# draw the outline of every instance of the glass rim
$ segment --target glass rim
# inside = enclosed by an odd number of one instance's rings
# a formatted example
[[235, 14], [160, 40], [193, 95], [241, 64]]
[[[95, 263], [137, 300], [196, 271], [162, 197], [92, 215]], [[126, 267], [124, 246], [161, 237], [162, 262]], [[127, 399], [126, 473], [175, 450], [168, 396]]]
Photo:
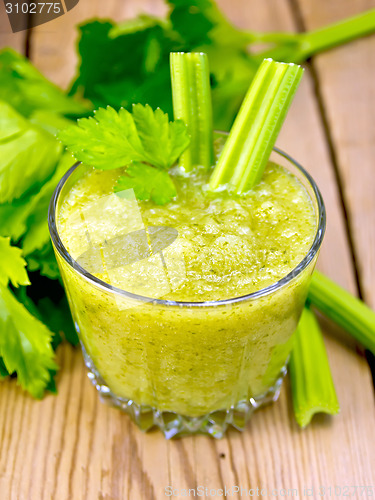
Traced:
[[82, 163], [77, 161], [63, 176], [56, 187], [50, 201], [48, 213], [48, 223], [50, 235], [54, 246], [62, 258], [68, 263], [71, 268], [88, 281], [107, 292], [110, 292], [126, 298], [136, 300], [140, 302], [149, 302], [160, 305], [184, 307], [208, 307], [233, 304], [246, 301], [254, 300], [270, 294], [286, 286], [307, 268], [318, 252], [322, 242], [326, 227], [326, 212], [324, 202], [320, 190], [311, 175], [295, 160], [289, 155], [275, 146], [272, 150], [294, 165], [307, 180], [312, 189], [317, 203], [318, 211], [317, 217], [318, 221], [317, 227], [314, 239], [308, 251], [301, 261], [287, 274], [279, 280], [272, 284], [259, 290], [237, 297], [219, 300], [201, 301], [179, 301], [159, 299], [140, 295], [115, 287], [91, 274], [76, 262], [66, 249], [61, 239], [57, 229], [56, 218], [56, 212], [59, 196], [66, 182], [73, 173]]

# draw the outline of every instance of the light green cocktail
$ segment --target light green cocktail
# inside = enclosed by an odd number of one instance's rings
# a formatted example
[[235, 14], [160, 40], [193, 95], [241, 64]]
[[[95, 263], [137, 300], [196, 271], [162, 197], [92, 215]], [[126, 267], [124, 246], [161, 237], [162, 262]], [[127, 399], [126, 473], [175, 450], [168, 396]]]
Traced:
[[[50, 211], [51, 233], [70, 304], [92, 378], [100, 392], [129, 413], [144, 430], [157, 424], [167, 436], [199, 431], [221, 436], [229, 422], [241, 429], [253, 409], [277, 397], [286, 362], [292, 347], [293, 337], [306, 296], [310, 278], [324, 231], [324, 211], [319, 193], [313, 181], [294, 162], [280, 154], [275, 153], [261, 181], [249, 194], [235, 197], [224, 192], [211, 193], [206, 189], [209, 173], [198, 170], [186, 176], [177, 167], [172, 175], [179, 194], [175, 200], [163, 207], [113, 195], [113, 187], [122, 170], [101, 171], [79, 165], [64, 178], [57, 189]], [[161, 251], [153, 252], [151, 241], [149, 257], [140, 253], [140, 259], [118, 259], [120, 252], [108, 244], [146, 228], [163, 226], [177, 230], [179, 236]], [[92, 247], [98, 248], [97, 258], [82, 269], [82, 257]]]

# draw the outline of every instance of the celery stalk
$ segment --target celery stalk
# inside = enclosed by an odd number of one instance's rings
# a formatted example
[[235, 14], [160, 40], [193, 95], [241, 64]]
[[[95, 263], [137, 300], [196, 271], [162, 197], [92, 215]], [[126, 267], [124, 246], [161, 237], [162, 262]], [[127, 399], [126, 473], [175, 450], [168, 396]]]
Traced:
[[366, 348], [375, 354], [375, 312], [368, 307], [360, 300], [316, 270], [313, 274], [309, 291], [308, 298], [320, 311], [347, 331]]
[[265, 59], [259, 68], [244, 100], [210, 180], [209, 186], [213, 191], [223, 184], [228, 184], [228, 188], [240, 194], [250, 189], [260, 180], [286, 115], [303, 74], [303, 70], [300, 66], [276, 62], [270, 59]]
[[180, 164], [187, 172], [192, 170], [195, 166], [201, 165], [208, 169], [213, 165], [213, 129], [210, 78], [207, 54], [202, 53], [170, 53], [170, 61], [174, 118], [183, 120], [187, 125], [191, 140], [190, 145], [180, 157]]
[[289, 367], [293, 404], [296, 421], [302, 428], [309, 424], [314, 414], [322, 412], [333, 415], [339, 413], [339, 405], [336, 394], [322, 335], [318, 322], [314, 314], [309, 308], [305, 307], [295, 334], [294, 345], [289, 363]]
[[[257, 40], [273, 42], [280, 45], [272, 49], [266, 51], [267, 57], [270, 57], [287, 62], [291, 61], [299, 63], [316, 54], [351, 41], [358, 38], [375, 32], [375, 9], [371, 9], [357, 15], [309, 32], [294, 34], [294, 39], [286, 37], [284, 33], [275, 33], [257, 34]], [[258, 55], [262, 58], [262, 53]]]

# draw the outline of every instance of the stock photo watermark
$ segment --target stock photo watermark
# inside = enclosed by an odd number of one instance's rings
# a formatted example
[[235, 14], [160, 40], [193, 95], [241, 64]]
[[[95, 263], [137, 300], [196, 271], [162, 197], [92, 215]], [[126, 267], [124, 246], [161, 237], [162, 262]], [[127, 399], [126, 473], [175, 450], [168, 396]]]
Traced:
[[169, 485], [164, 488], [164, 493], [166, 497], [175, 498], [193, 497], [210, 498], [248, 498], [265, 497], [290, 498], [305, 497], [318, 498], [361, 497], [366, 498], [375, 496], [375, 487], [368, 485], [318, 486], [320, 487], [306, 486], [302, 488], [263, 488], [257, 487], [249, 489], [238, 485], [226, 486], [219, 488], [212, 488], [201, 485], [190, 489], [177, 488]]
[[5, 6], [5, 10], [9, 20], [12, 31], [14, 33], [26, 30], [48, 22], [57, 18], [60, 17], [74, 8], [79, 2], [79, 0], [57, 0], [53, 2], [43, 2], [28, 0], [3, 0]]

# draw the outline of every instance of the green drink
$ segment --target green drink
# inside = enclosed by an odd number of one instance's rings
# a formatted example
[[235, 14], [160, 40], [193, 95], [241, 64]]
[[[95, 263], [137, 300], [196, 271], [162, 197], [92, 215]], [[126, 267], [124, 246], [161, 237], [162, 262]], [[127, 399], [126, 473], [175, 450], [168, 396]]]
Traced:
[[[277, 398], [286, 363], [293, 344], [293, 337], [306, 297], [310, 279], [324, 232], [324, 209], [319, 192], [311, 178], [292, 160], [283, 154], [274, 152], [261, 181], [252, 191], [240, 196], [233, 196], [223, 191], [213, 193], [206, 189], [210, 173], [197, 170], [186, 175], [177, 166], [172, 173], [178, 197], [163, 206], [137, 201], [127, 194], [122, 198], [113, 194], [113, 188], [123, 169], [100, 171], [80, 165], [68, 173], [57, 188], [50, 210], [50, 230], [72, 312], [80, 337], [91, 378], [102, 395], [129, 413], [143, 430], [158, 424], [167, 437], [194, 432], [206, 432], [220, 438], [229, 423], [241, 429], [254, 408]], [[177, 234], [163, 248], [151, 238], [154, 227], [172, 228]], [[147, 237], [146, 254], [139, 238], [142, 233]]]

